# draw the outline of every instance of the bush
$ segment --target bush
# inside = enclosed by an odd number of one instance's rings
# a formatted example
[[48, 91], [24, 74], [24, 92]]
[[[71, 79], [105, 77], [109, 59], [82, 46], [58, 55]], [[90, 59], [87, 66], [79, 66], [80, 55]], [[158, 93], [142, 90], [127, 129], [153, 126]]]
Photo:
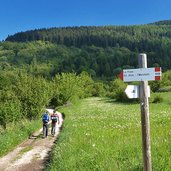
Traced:
[[52, 97], [52, 91], [51, 82], [49, 82], [45, 79], [41, 77], [37, 77], [29, 75], [24, 72], [13, 72], [15, 73], [7, 72], [3, 72], [5, 73], [0, 73], [0, 95], [1, 93], [0, 100], [0, 125], [4, 128], [2, 129], [6, 129], [8, 125], [8, 123], [14, 123], [18, 122], [22, 119], [28, 117], [26, 118], [33, 119], [39, 117], [43, 108], [47, 105]]
[[161, 87], [161, 81], [151, 81], [149, 82], [150, 88], [152, 91], [153, 92], [157, 92]]
[[104, 96], [106, 92], [104, 86], [104, 84], [102, 83], [94, 83], [93, 89], [92, 96], [99, 97], [100, 97]]
[[1, 90], [0, 93], [1, 94], [0, 99], [0, 125], [2, 125], [5, 130], [6, 128], [7, 123], [14, 122], [20, 120], [22, 116], [21, 111], [21, 104], [18, 98], [17, 98], [12, 90]]
[[153, 103], [159, 103], [163, 102], [163, 98], [161, 96], [157, 95], [156, 98], [155, 96], [152, 102]]
[[171, 92], [171, 86], [166, 86], [168, 87], [165, 87], [158, 89], [157, 93], [158, 92]]
[[52, 89], [51, 84], [44, 79], [40, 77], [29, 76], [25, 74], [21, 74], [18, 78], [17, 82], [14, 88], [15, 93], [19, 100], [20, 100], [22, 109], [23, 116], [25, 116], [30, 119], [33, 119], [39, 117], [40, 114], [42, 109], [43, 108], [48, 104], [52, 96]]
[[76, 99], [88, 97], [92, 96], [92, 93], [94, 82], [91, 78], [85, 71], [78, 75], [75, 74], [77, 73], [64, 73], [56, 75], [55, 79], [54, 80], [54, 85], [53, 83], [54, 89], [53, 87], [54, 93], [52, 101], [51, 99], [51, 104], [54, 106], [62, 105], [68, 102], [68, 101], [72, 101]]
[[122, 80], [118, 79], [115, 79], [112, 83], [111, 94], [112, 96], [111, 97], [115, 99], [116, 99], [116, 101], [122, 102], [126, 102], [130, 100], [126, 95], [124, 91], [125, 91], [127, 84], [125, 84]]
[[114, 98], [117, 100], [115, 101], [122, 102], [127, 102], [131, 100], [126, 96], [126, 95], [124, 91], [126, 89], [124, 89], [121, 87], [120, 89], [119, 87], [115, 93]]

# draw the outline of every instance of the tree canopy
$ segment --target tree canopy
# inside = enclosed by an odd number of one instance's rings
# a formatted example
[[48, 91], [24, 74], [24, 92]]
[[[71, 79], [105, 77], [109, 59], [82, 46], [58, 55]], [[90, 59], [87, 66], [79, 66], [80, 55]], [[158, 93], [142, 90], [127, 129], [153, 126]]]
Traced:
[[138, 53], [147, 53], [148, 59], [148, 67], [161, 66], [163, 71], [165, 71], [171, 68], [171, 26], [170, 24], [171, 20], [167, 20], [165, 21], [161, 21], [146, 25], [128, 26], [92, 26], [70, 27], [55, 28], [30, 30], [25, 32], [20, 32], [7, 37], [6, 41], [0, 43], [0, 69], [10, 69], [16, 66], [28, 68], [29, 72], [47, 77], [51, 77], [58, 73], [65, 72], [72, 72], [81, 73], [82, 71], [86, 71], [94, 77], [105, 77], [110, 78], [118, 74], [121, 69], [130, 68], [137, 68], [137, 57]]

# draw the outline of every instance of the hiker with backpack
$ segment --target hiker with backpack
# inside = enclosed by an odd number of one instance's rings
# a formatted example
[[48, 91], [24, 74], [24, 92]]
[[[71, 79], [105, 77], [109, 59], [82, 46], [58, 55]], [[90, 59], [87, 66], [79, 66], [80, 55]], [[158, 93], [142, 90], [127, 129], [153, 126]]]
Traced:
[[48, 135], [48, 124], [50, 120], [49, 116], [47, 111], [43, 114], [42, 118], [43, 126], [43, 138], [46, 138]]
[[56, 132], [56, 123], [60, 124], [59, 123], [59, 116], [54, 109], [52, 116], [51, 114], [51, 119], [52, 123], [51, 132], [52, 136], [54, 136]]

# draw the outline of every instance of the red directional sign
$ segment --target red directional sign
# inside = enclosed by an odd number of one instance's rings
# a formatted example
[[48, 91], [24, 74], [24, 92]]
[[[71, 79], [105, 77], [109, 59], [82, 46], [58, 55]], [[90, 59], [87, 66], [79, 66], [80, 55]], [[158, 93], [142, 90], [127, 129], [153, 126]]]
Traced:
[[157, 67], [153, 68], [147, 68], [131, 69], [127, 69], [122, 71], [119, 75], [120, 79], [124, 81], [124, 82], [139, 81], [145, 81], [149, 80], [147, 81], [154, 80], [160, 80], [161, 78], [161, 69], [160, 67]]
[[124, 80], [123, 74], [123, 70], [119, 75], [120, 79], [123, 80]]
[[155, 80], [160, 80], [161, 78], [161, 68], [159, 67], [155, 67]]

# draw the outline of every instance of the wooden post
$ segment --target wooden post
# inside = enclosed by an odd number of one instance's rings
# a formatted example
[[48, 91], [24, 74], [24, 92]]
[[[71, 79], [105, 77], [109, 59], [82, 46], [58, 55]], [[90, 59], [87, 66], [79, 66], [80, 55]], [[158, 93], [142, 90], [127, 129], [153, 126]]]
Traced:
[[[142, 134], [142, 139], [143, 153], [144, 171], [152, 171], [151, 157], [151, 153], [150, 136], [150, 128], [149, 111], [148, 93], [148, 88], [147, 90], [148, 85], [148, 81], [141, 81], [140, 90], [140, 98], [141, 116]], [[139, 67], [142, 68], [147, 68], [147, 58], [146, 54], [139, 54], [138, 59]]]

